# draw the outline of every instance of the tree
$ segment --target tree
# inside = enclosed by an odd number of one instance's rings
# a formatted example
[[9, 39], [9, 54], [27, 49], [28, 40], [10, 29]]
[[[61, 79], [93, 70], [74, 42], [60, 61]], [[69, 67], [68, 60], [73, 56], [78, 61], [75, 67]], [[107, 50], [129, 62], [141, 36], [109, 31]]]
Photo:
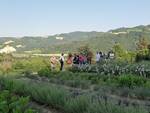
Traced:
[[0, 72], [1, 70], [3, 74], [6, 74], [12, 70], [12, 64], [13, 58], [11, 54], [3, 54], [1, 57], [0, 68]]
[[113, 50], [115, 53], [116, 58], [119, 58], [120, 59], [124, 57], [125, 55], [125, 51], [118, 42], [117, 45], [116, 43], [113, 47]]
[[148, 44], [147, 48], [150, 52], [150, 44]]
[[83, 45], [85, 46], [82, 46], [79, 48], [78, 49], [79, 54], [86, 56], [86, 57], [90, 55], [91, 56], [92, 55], [92, 51], [90, 49], [88, 45]]
[[145, 37], [141, 37], [139, 40], [139, 42], [137, 44], [137, 49], [139, 50], [143, 50], [147, 49], [148, 45], [147, 40], [146, 41]]
[[144, 36], [143, 34], [140, 38], [138, 43], [137, 44], [137, 51], [138, 49], [136, 57], [136, 61], [147, 60], [149, 60], [150, 59], [149, 55], [150, 51], [149, 47], [150, 49], [150, 45], [148, 45], [147, 41]]
[[86, 56], [87, 60], [87, 61], [90, 65], [92, 62], [93, 53], [90, 49], [88, 45], [84, 45], [86, 46], [82, 46], [79, 48], [78, 49], [79, 54], [84, 55], [82, 56]]
[[148, 56], [150, 60], [150, 43], [148, 46]]

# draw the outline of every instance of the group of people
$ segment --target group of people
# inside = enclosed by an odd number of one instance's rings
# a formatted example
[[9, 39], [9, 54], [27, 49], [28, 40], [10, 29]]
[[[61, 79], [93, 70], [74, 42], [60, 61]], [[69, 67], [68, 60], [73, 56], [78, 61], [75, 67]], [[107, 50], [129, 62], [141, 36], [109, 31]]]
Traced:
[[[77, 65], [81, 66], [87, 64], [91, 64], [92, 62], [92, 55], [75, 54], [74, 55], [70, 54], [69, 53], [67, 57], [65, 61], [65, 58], [63, 52], [59, 58], [58, 60], [55, 56], [52, 56], [50, 59], [51, 69], [53, 69], [53, 71], [56, 67], [56, 66], [58, 63], [59, 61], [60, 66], [60, 70], [61, 72], [64, 68], [64, 66], [65, 62], [68, 66]], [[113, 52], [111, 51], [106, 54], [101, 52], [97, 52], [96, 55], [96, 63], [98, 63], [103, 59], [109, 59], [107, 58], [112, 59], [115, 57], [115, 56]]]
[[87, 56], [79, 54], [80, 55], [75, 54], [73, 58], [73, 64], [80, 64], [78, 65], [87, 64], [91, 64], [91, 61], [92, 57]]
[[53, 69], [53, 71], [56, 67], [56, 66], [58, 63], [59, 61], [60, 66], [60, 70], [61, 72], [64, 68], [64, 66], [65, 62], [68, 66], [77, 65], [81, 65], [79, 66], [86, 64], [91, 64], [92, 57], [91, 56], [87, 56], [80, 54], [73, 54], [75, 55], [69, 54], [65, 60], [65, 58], [63, 52], [59, 58], [58, 60], [55, 56], [52, 56], [50, 59], [51, 69]]
[[113, 51], [109, 51], [108, 53], [98, 52], [96, 54], [96, 63], [98, 63], [102, 60], [107, 59], [114, 59], [115, 57], [115, 55]]
[[51, 69], [54, 70], [55, 69], [57, 64], [58, 64], [58, 60], [60, 63], [60, 70], [63, 70], [64, 63], [65, 61], [64, 54], [62, 53], [59, 59], [59, 60], [54, 56], [51, 57], [50, 60]]

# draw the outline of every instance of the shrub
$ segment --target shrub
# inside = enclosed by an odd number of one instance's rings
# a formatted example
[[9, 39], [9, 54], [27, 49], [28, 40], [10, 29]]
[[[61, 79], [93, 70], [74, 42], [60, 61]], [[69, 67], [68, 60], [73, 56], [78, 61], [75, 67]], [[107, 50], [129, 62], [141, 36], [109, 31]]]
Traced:
[[150, 53], [149, 49], [146, 49], [138, 51], [138, 53], [137, 53], [135, 61], [138, 62], [143, 60], [147, 61], [145, 60], [149, 61], [150, 59]]
[[51, 72], [50, 68], [42, 68], [42, 69], [38, 71], [38, 75], [40, 76], [44, 76], [47, 77], [51, 75]]
[[29, 103], [28, 105], [29, 101], [29, 97], [17, 97], [11, 94], [8, 90], [5, 90], [1, 92], [0, 95], [0, 113], [36, 113], [36, 111], [32, 109], [29, 108]]
[[6, 74], [10, 72], [11, 70], [12, 72], [12, 62], [8, 61], [2, 61], [4, 62], [0, 63], [0, 71], [1, 71], [4, 73], [2, 74]]
[[119, 77], [118, 80], [119, 86], [124, 87], [124, 86], [127, 87], [132, 88], [136, 86], [143, 86], [146, 82], [146, 80], [144, 78], [136, 76], [130, 75], [123, 75]]
[[149, 88], [137, 87], [139, 88], [135, 88], [130, 92], [133, 92], [131, 93], [135, 95], [133, 96], [137, 96], [134, 98], [143, 99], [141, 100], [146, 99], [150, 99], [150, 92]]
[[26, 70], [24, 70], [23, 73], [25, 76], [29, 76], [32, 75], [32, 70], [28, 69]]
[[32, 95], [32, 98], [37, 101], [44, 104], [46, 103], [47, 104], [54, 108], [60, 108], [58, 109], [62, 108], [62, 107], [65, 103], [68, 97], [69, 97], [64, 90], [58, 89], [53, 87], [49, 88], [47, 87], [39, 88], [41, 87], [37, 87], [33, 89], [32, 90], [34, 91], [30, 91]]
[[99, 103], [95, 103], [91, 105], [86, 113], [147, 113], [149, 112], [140, 108], [136, 108], [128, 107], [129, 108], [119, 107], [112, 104], [111, 103], [106, 105], [105, 103], [101, 102]]
[[18, 61], [14, 63], [13, 68], [16, 69], [24, 69], [25, 67], [23, 63], [24, 62]]
[[[26, 81], [20, 80], [16, 80], [4, 79], [0, 82], [6, 89], [10, 89], [10, 85], [13, 90], [12, 91], [12, 92], [20, 95], [30, 96], [32, 99], [38, 102], [43, 104], [47, 104], [51, 106], [52, 107], [61, 109], [65, 103], [67, 99], [68, 97], [69, 99], [69, 94], [66, 90], [53, 86], [49, 87], [44, 84], [37, 84], [32, 82], [34, 81], [24, 80]], [[30, 83], [30, 88], [29, 86]]]
[[83, 96], [78, 96], [80, 97], [73, 98], [68, 101], [66, 102], [68, 103], [66, 103], [64, 108], [67, 113], [86, 113], [87, 110], [89, 106], [89, 99], [87, 97]]

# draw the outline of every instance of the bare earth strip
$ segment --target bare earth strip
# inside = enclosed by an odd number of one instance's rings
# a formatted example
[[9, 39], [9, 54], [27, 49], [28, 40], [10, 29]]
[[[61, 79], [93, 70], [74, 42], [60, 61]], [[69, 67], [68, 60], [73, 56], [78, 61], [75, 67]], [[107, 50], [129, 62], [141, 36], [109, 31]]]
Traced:
[[48, 106], [39, 104], [40, 103], [35, 102], [31, 101], [33, 102], [30, 102], [31, 106], [39, 111], [39, 113], [63, 113], [59, 111], [56, 111], [56, 110], [49, 107]]

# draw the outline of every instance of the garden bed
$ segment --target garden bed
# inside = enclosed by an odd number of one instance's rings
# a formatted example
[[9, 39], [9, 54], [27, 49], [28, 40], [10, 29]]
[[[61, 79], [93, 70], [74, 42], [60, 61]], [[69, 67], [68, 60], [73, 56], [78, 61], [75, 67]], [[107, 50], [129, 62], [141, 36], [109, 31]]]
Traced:
[[[104, 112], [108, 113], [114, 113], [114, 109], [115, 111], [115, 113], [123, 113], [121, 112], [127, 113], [131, 111], [134, 113], [147, 113], [149, 112], [143, 109], [140, 109], [129, 106], [124, 108], [122, 105], [119, 107], [116, 105], [109, 103], [106, 104], [104, 100], [100, 99], [100, 101], [99, 101], [96, 99], [92, 100], [92, 96], [89, 94], [85, 94], [74, 97], [74, 95], [72, 98], [72, 94], [65, 89], [60, 87], [52, 86], [53, 85], [48, 86], [44, 83], [40, 83], [26, 80], [22, 80], [8, 79], [6, 78], [1, 80], [1, 84], [3, 84], [6, 88], [7, 89], [12, 88], [14, 92], [18, 94], [31, 96], [32, 100], [36, 101], [36, 102], [50, 106], [53, 108], [61, 110], [66, 113], [97, 113], [106, 111]], [[29, 86], [30, 84], [30, 88]], [[96, 109], [93, 109], [94, 108]]]

